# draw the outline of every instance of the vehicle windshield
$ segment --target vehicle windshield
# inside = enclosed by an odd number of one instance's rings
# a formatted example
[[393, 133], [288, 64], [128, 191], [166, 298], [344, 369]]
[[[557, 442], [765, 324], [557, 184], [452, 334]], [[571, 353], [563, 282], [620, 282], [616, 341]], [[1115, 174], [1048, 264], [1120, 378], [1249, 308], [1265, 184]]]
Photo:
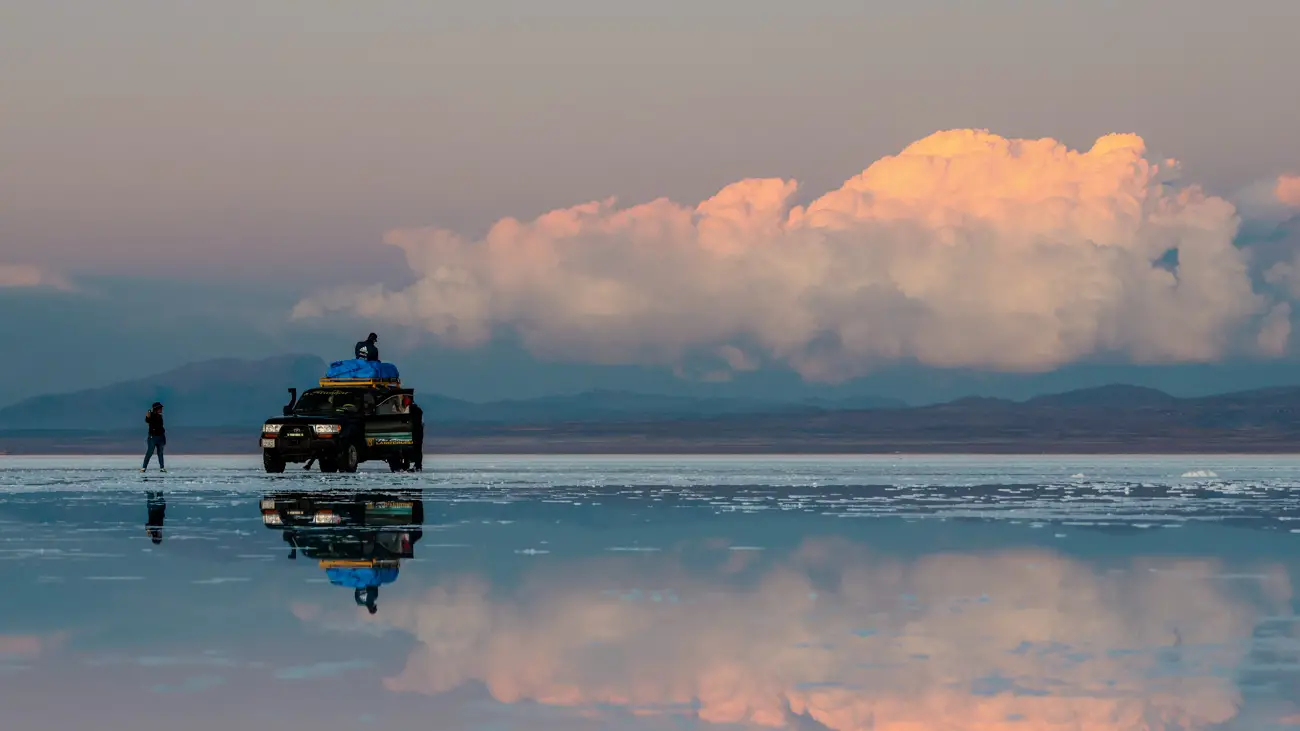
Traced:
[[309, 390], [300, 397], [294, 406], [293, 413], [298, 415], [317, 416], [329, 416], [354, 415], [363, 413], [364, 405], [364, 392], [353, 390]]

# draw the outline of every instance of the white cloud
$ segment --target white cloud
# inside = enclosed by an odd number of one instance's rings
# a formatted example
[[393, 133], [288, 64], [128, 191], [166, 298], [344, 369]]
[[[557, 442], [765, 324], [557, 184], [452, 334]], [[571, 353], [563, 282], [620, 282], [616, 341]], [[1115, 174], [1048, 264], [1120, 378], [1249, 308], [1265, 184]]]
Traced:
[[[844, 381], [891, 361], [913, 359], [929, 365], [1020, 371], [1046, 370], [1096, 354], [1121, 354], [1136, 362], [1209, 362], [1267, 341], [1269, 353], [1284, 350], [1286, 337], [1267, 298], [1253, 290], [1246, 255], [1233, 244], [1240, 220], [1234, 204], [1192, 186], [1175, 186], [1176, 165], [1148, 160], [1141, 137], [1109, 134], [1084, 153], [1050, 140], [1011, 140], [977, 130], [939, 132], [873, 164], [860, 175], [805, 207], [790, 206], [798, 184], [780, 179], [740, 180], [692, 209], [663, 199], [621, 210], [612, 199], [550, 212], [528, 223], [504, 218], [477, 242], [438, 228], [391, 231], [385, 241], [402, 249], [420, 281], [405, 289], [355, 288], [306, 299], [294, 311], [300, 319], [340, 311], [425, 329], [447, 343], [468, 347], [484, 344], [498, 328], [514, 330], [539, 357], [572, 361], [680, 365], [694, 354], [707, 351], [732, 368], [751, 368], [763, 361], [785, 363], [813, 381]], [[1155, 263], [1171, 249], [1179, 251], [1176, 275]]]
[[1260, 353], [1269, 357], [1278, 357], [1285, 353], [1291, 331], [1291, 322], [1292, 308], [1290, 304], [1283, 302], [1274, 306], [1264, 320], [1257, 339]]

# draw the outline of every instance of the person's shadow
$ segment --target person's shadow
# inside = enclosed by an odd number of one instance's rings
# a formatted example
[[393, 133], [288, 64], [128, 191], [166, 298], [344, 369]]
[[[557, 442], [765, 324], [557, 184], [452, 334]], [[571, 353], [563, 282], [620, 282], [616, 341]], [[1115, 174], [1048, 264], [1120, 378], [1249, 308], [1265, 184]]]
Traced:
[[147, 516], [146, 531], [154, 545], [161, 544], [163, 538], [162, 531], [165, 519], [166, 505], [162, 491], [148, 491], [147, 496]]

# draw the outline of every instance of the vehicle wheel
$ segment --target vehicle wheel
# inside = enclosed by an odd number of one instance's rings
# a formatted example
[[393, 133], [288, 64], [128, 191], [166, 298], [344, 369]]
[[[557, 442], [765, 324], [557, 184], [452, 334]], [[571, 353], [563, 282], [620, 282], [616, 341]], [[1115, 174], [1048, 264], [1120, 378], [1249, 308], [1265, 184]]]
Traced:
[[387, 459], [387, 461], [391, 472], [405, 472], [408, 468], [407, 460], [403, 457], [399, 456], [394, 456]]
[[272, 450], [263, 450], [263, 462], [264, 468], [267, 473], [284, 473], [286, 466], [286, 461], [280, 454]]
[[322, 473], [335, 473], [339, 471], [338, 461], [334, 458], [321, 457], [319, 460], [320, 469]]
[[342, 450], [340, 454], [339, 465], [339, 470], [346, 473], [356, 473], [360, 464], [359, 452], [355, 443], [348, 443]]

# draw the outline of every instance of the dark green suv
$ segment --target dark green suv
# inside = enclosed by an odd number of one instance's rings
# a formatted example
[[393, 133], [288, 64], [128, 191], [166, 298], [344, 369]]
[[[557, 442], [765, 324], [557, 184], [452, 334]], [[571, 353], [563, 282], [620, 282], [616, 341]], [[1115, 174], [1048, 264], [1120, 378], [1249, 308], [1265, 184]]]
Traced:
[[281, 416], [268, 419], [262, 429], [260, 440], [265, 471], [269, 473], [283, 473], [287, 463], [308, 463], [318, 461], [322, 473], [355, 472], [363, 461], [384, 460], [394, 472], [408, 470], [422, 448], [422, 439], [417, 440], [420, 426], [410, 411], [414, 390], [392, 383], [369, 381], [341, 382], [322, 379], [320, 387], [307, 390], [299, 398], [295, 389], [289, 389], [291, 397]]

